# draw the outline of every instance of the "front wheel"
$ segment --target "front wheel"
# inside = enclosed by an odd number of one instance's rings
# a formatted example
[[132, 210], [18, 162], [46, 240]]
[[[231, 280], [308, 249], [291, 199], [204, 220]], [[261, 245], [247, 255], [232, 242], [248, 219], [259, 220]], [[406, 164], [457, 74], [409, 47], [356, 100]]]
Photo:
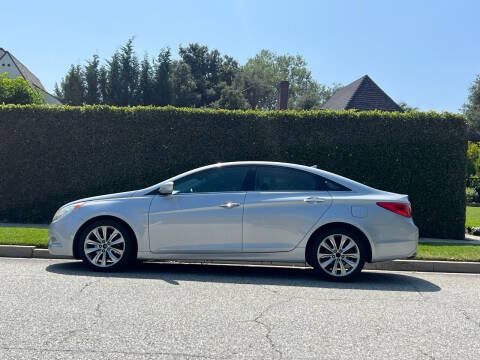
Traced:
[[82, 260], [89, 267], [97, 271], [116, 271], [132, 263], [136, 256], [135, 241], [127, 227], [122, 223], [112, 220], [99, 220], [91, 224], [85, 228], [80, 236], [79, 247]]
[[354, 232], [347, 229], [339, 228], [327, 230], [317, 235], [316, 236], [308, 254], [308, 261], [314, 268], [319, 276], [325, 280], [334, 281], [350, 281], [359, 275], [365, 263], [366, 251], [365, 245], [362, 239]]

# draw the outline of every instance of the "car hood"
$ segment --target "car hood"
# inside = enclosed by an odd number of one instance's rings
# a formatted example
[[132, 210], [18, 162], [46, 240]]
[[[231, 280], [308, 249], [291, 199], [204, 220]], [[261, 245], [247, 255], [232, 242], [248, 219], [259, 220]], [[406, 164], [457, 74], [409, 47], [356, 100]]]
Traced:
[[139, 190], [136, 190], [132, 191], [118, 193], [108, 194], [99, 196], [95, 196], [76, 200], [64, 205], [65, 206], [82, 202], [92, 201], [99, 200], [106, 200], [120, 198], [126, 198], [134, 196], [138, 191]]

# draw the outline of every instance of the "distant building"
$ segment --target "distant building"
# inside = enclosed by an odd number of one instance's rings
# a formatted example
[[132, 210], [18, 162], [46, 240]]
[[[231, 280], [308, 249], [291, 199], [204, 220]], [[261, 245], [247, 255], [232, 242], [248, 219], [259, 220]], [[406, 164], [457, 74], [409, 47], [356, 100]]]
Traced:
[[22, 77], [29, 82], [30, 86], [40, 91], [44, 96], [45, 100], [47, 104], [62, 105], [62, 103], [55, 97], [47, 92], [40, 81], [31, 71], [9, 52], [0, 47], [0, 74], [7, 73], [7, 76], [12, 79], [19, 77]]
[[403, 112], [400, 106], [393, 101], [368, 75], [366, 75], [344, 87], [338, 89], [326, 103], [322, 107], [323, 109], [338, 110], [354, 109], [361, 110], [372, 110], [395, 111]]

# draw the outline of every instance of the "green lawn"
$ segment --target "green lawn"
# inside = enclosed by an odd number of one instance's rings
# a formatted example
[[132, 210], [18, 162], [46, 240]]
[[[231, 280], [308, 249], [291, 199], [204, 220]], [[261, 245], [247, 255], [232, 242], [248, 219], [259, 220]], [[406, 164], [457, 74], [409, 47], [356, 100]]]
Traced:
[[480, 226], [480, 207], [473, 207], [467, 206], [466, 213], [466, 227], [476, 226]]
[[417, 250], [417, 254], [416, 259], [435, 260], [467, 261], [480, 261], [480, 245], [458, 244], [431, 243], [429, 244], [419, 244]]
[[48, 229], [25, 228], [0, 227], [0, 244], [27, 245], [33, 245], [38, 247], [45, 248], [48, 246]]

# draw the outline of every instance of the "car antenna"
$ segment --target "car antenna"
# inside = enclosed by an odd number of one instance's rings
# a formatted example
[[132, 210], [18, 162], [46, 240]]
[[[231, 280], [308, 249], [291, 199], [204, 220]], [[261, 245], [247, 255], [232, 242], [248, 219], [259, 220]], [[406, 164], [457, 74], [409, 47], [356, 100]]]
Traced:
[[311, 167], [317, 169], [318, 167], [318, 165], [314, 164], [316, 165], [312, 165]]

